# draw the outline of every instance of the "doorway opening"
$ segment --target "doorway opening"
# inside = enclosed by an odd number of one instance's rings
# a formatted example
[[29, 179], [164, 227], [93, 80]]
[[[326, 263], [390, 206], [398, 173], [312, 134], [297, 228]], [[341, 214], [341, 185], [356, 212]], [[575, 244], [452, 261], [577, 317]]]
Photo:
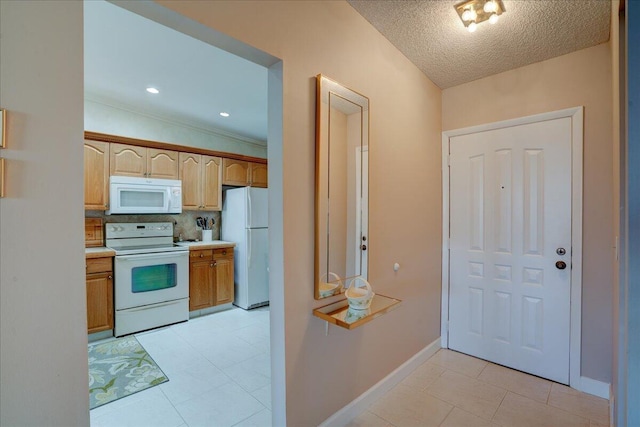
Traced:
[[[261, 150], [266, 151], [269, 178], [268, 191], [269, 258], [268, 265], [270, 306], [265, 316], [265, 309], [237, 313], [238, 319], [229, 322], [248, 322], [260, 334], [266, 332], [267, 336], [266, 343], [248, 343], [254, 347], [267, 346], [270, 354], [269, 370], [270, 382], [269, 387], [262, 387], [262, 399], [255, 396], [257, 402], [263, 403], [269, 410], [269, 417], [281, 424], [285, 417], [284, 322], [283, 269], [282, 154], [282, 61], [279, 59], [151, 2], [119, 2], [115, 5], [108, 2], [109, 6], [117, 7], [190, 37], [215, 47], [264, 69], [264, 78], [266, 82], [267, 113], [263, 119], [266, 124], [266, 147], [254, 143], [261, 138], [246, 134], [235, 139], [232, 129], [221, 129], [221, 145], [215, 150], [223, 152], [232, 152], [228, 140], [245, 141], [243, 155], [255, 156]], [[243, 346], [239, 330], [228, 333], [226, 338], [229, 346]], [[141, 129], [123, 126], [117, 134], [143, 139], [139, 134], [130, 134]], [[201, 321], [192, 324], [202, 326], [201, 331], [194, 330], [188, 333], [206, 336], [210, 326]], [[240, 309], [235, 308], [220, 314], [219, 318], [234, 317], [233, 312]], [[163, 46], [149, 46], [162, 55]], [[245, 320], [245, 313], [254, 314], [255, 319]], [[199, 125], [195, 119], [190, 123], [195, 129]], [[163, 142], [181, 144], [176, 140], [168, 140]], [[245, 343], [257, 337], [244, 337]], [[85, 128], [90, 131], [89, 124], [85, 118]], [[220, 111], [229, 114], [233, 117], [233, 111]], [[141, 116], [151, 113], [141, 110]], [[175, 138], [186, 134], [177, 132]], [[217, 326], [223, 326], [224, 318]], [[169, 329], [160, 332], [173, 333]], [[165, 61], [172, 61], [169, 56]], [[262, 321], [262, 328], [257, 326]], [[245, 378], [249, 383], [251, 378]]]

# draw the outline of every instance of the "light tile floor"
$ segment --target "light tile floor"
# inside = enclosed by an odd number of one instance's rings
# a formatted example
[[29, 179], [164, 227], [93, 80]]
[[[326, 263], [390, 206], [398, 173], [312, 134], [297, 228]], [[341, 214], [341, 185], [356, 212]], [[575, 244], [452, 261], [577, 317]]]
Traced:
[[[266, 427], [271, 426], [269, 323], [269, 308], [246, 311], [236, 308], [194, 319], [188, 322], [135, 335], [169, 378], [168, 382], [97, 408], [90, 412], [92, 427], [145, 427], [247, 426]], [[348, 427], [405, 427], [418, 426], [469, 427], [526, 427], [530, 426], [559, 427], [572, 426], [597, 427], [609, 425], [609, 404], [607, 400], [582, 393], [561, 385], [443, 348], [350, 423]]]
[[137, 427], [256, 426], [265, 427], [271, 425], [269, 311], [268, 307], [247, 311], [237, 308], [193, 319], [187, 322], [135, 335], [138, 340], [169, 378], [167, 382], [94, 409], [90, 411], [91, 426], [96, 427]]
[[400, 427], [421, 426], [466, 427], [527, 427], [531, 426], [548, 427], [582, 426], [586, 427], [609, 426], [609, 402], [605, 399], [582, 393], [559, 384], [449, 350], [441, 349], [400, 383], [372, 405], [362, 414], [350, 423], [347, 427]]

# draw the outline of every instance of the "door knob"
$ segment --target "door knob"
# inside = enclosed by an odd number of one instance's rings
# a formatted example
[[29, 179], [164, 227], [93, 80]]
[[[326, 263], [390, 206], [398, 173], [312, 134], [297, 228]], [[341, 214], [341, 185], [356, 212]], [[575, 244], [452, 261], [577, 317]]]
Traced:
[[561, 256], [566, 254], [566, 250], [563, 248], [558, 248], [556, 251], [557, 254]]
[[367, 246], [363, 244], [362, 246], [361, 244], [361, 248], [364, 252], [365, 251], [367, 250]]
[[565, 269], [567, 265], [566, 264], [564, 261], [557, 261], [555, 265], [557, 269], [563, 270]]

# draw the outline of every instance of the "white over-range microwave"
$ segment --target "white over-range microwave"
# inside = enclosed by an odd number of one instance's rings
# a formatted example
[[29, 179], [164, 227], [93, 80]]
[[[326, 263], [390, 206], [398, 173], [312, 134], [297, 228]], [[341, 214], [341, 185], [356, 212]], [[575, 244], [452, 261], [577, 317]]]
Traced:
[[110, 206], [106, 213], [107, 215], [114, 214], [176, 214], [182, 212], [182, 189], [180, 180], [158, 179], [145, 178], [121, 176], [110, 176]]

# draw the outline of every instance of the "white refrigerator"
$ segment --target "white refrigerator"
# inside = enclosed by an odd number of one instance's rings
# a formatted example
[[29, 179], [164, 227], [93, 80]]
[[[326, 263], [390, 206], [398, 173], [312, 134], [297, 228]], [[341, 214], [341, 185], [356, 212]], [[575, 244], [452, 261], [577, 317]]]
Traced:
[[224, 196], [221, 224], [221, 239], [227, 241], [236, 243], [234, 255], [234, 272], [235, 292], [234, 305], [246, 310], [269, 304], [268, 249], [268, 190], [263, 188], [244, 187], [226, 190]]

